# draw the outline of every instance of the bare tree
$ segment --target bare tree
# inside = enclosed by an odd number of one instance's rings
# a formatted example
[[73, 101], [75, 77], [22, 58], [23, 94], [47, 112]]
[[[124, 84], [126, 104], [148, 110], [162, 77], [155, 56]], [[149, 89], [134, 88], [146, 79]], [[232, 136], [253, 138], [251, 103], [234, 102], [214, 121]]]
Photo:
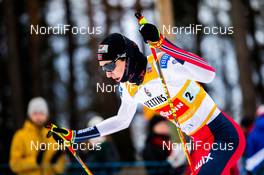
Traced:
[[5, 19], [7, 36], [8, 58], [9, 61], [8, 66], [8, 71], [10, 80], [11, 88], [11, 100], [12, 104], [13, 114], [15, 117], [15, 127], [17, 128], [21, 127], [24, 120], [23, 101], [22, 88], [21, 81], [19, 54], [17, 43], [18, 39], [17, 37], [16, 24], [16, 19], [14, 15], [14, 2], [11, 0], [4, 0], [4, 7]]
[[[161, 1], [156, 1], [156, 5], [157, 9], [158, 10], [160, 15], [158, 16], [160, 17], [159, 21], [160, 25], [159, 23], [160, 28], [162, 28], [161, 24], [166, 26], [168, 27], [169, 25], [174, 26], [174, 21], [172, 7], [172, 1], [170, 0], [165, 0]], [[172, 36], [175, 34], [170, 33], [172, 34], [165, 34], [167, 33], [164, 34], [169, 40], [173, 41], [175, 36]]]
[[[69, 61], [69, 73], [68, 92], [68, 107], [70, 118], [70, 127], [73, 128], [78, 128], [78, 120], [79, 122], [78, 116], [76, 102], [75, 80], [76, 79], [75, 76], [74, 58], [75, 42], [73, 36], [74, 35], [70, 32], [67, 32], [68, 55]], [[64, 3], [65, 3], [66, 13], [66, 21], [68, 25], [73, 26], [72, 15], [71, 9], [70, 0], [65, 0]]]
[[[40, 96], [42, 91], [42, 87], [41, 66], [40, 44], [40, 36], [37, 34], [31, 34], [29, 37], [29, 47], [28, 45], [30, 59], [30, 63], [32, 83], [32, 95], [35, 96]], [[41, 11], [39, 5], [39, 1], [33, 0], [27, 0], [26, 2], [28, 14], [29, 16], [29, 24], [32, 25], [37, 26], [35, 25], [40, 25], [40, 13]]]
[[252, 65], [250, 61], [251, 59], [250, 55], [251, 57], [250, 51], [247, 45], [246, 38], [248, 33], [247, 24], [245, 16], [245, 8], [240, 0], [231, 0], [232, 7], [232, 11], [231, 12], [233, 21], [234, 31], [234, 37], [235, 47], [237, 55], [237, 60], [240, 74], [239, 79], [240, 82], [243, 99], [243, 105], [242, 103], [243, 111], [243, 115], [246, 116], [254, 116], [255, 111], [256, 107], [256, 95], [254, 89], [254, 85], [252, 81]]
[[250, 4], [250, 1], [246, 0], [243, 0], [245, 6], [247, 18], [248, 20], [249, 33], [252, 39], [253, 43], [253, 47], [251, 53], [252, 62], [254, 63], [254, 69], [258, 77], [258, 81], [256, 82], [256, 86], [257, 100], [258, 100], [263, 103], [264, 101], [264, 88], [262, 82], [263, 76], [261, 72], [262, 65], [261, 56], [261, 50], [260, 46], [257, 41], [256, 36], [256, 29], [257, 27], [255, 22], [258, 15], [260, 15], [260, 12], [253, 9]]

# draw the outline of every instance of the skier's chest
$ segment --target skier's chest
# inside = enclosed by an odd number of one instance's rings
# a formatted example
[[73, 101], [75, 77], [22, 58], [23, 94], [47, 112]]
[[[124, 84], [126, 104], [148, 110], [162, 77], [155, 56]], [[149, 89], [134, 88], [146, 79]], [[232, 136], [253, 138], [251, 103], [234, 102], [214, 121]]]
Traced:
[[[129, 84], [127, 84], [126, 88], [132, 98], [138, 102], [151, 109], [155, 108], [163, 104], [167, 103], [167, 95], [165, 92], [164, 87], [159, 77], [152, 79], [146, 83], [144, 83], [141, 85], [137, 86]], [[179, 81], [177, 82], [167, 82], [166, 86], [169, 91], [170, 96], [173, 97], [181, 90], [184, 85], [186, 81]]]

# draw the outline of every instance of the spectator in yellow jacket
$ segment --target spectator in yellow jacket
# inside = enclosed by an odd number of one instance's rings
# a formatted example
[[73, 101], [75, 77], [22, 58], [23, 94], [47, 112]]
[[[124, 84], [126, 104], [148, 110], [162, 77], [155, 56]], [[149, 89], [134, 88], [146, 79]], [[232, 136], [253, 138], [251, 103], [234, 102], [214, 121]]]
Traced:
[[64, 172], [65, 157], [62, 150], [57, 146], [56, 148], [56, 141], [52, 138], [48, 138], [46, 137], [48, 130], [43, 126], [47, 122], [49, 113], [47, 104], [45, 100], [41, 97], [37, 97], [32, 99], [29, 103], [28, 108], [28, 114], [29, 118], [25, 122], [23, 128], [17, 131], [14, 135], [11, 146], [10, 159], [10, 167], [12, 171], [19, 175], [47, 175], [60, 174]]

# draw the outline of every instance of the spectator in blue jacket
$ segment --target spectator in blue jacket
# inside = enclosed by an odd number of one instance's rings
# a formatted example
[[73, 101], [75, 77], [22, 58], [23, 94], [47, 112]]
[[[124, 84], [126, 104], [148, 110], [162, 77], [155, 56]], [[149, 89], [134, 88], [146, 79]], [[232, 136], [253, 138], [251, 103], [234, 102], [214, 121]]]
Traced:
[[256, 175], [263, 175], [264, 173], [264, 105], [261, 105], [258, 109], [256, 113], [257, 118], [256, 119], [253, 129], [249, 134], [247, 139], [247, 143], [246, 156], [247, 157], [246, 162], [246, 168], [251, 174]]

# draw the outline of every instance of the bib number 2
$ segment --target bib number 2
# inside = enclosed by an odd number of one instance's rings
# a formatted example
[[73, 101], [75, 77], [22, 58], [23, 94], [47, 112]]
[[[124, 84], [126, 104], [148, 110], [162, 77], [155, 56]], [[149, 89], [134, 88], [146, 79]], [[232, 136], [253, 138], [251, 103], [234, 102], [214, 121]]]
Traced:
[[186, 99], [190, 102], [192, 102], [194, 98], [194, 96], [189, 92], [185, 92], [184, 96], [185, 96]]
[[198, 86], [193, 82], [192, 81], [188, 87], [187, 87], [182, 95], [182, 97], [190, 103], [193, 103], [195, 101], [196, 97], [200, 90], [199, 86]]

